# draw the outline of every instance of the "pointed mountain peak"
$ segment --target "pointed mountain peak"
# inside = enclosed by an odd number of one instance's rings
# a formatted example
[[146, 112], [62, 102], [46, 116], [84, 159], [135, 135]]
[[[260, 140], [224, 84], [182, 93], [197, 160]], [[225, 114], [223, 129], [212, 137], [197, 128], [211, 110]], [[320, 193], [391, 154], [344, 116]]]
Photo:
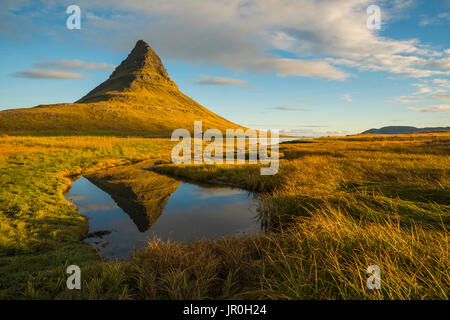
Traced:
[[177, 86], [170, 78], [160, 58], [153, 50], [148, 43], [143, 40], [138, 40], [135, 46], [128, 56], [114, 71], [107, 80], [94, 89], [78, 101], [82, 103], [106, 100], [124, 91], [131, 92], [136, 90], [157, 85], [169, 86], [171, 89], [178, 90]]
[[151, 50], [151, 48], [148, 43], [141, 39], [142, 40], [139, 40], [137, 41], [134, 49], [142, 47], [143, 48], [148, 48], [146, 49], [150, 48]]
[[126, 59], [120, 64], [112, 74], [110, 78], [119, 77], [125, 74], [143, 74], [150, 75], [159, 76], [163, 79], [170, 81], [168, 74], [161, 61], [159, 57], [153, 50], [148, 43], [142, 40], [138, 40], [134, 48], [130, 53]]

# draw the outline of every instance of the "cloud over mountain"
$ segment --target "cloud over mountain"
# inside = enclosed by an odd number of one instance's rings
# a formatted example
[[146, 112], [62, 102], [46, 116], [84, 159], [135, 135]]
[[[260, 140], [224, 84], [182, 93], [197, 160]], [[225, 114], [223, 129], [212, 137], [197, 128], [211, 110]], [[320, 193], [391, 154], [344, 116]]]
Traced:
[[[76, 3], [87, 13], [83, 22], [83, 31], [90, 42], [105, 43], [112, 38], [116, 40], [115, 46], [125, 49], [137, 38], [147, 39], [165, 58], [185, 62], [218, 65], [237, 71], [262, 72], [273, 72], [281, 76], [295, 76], [337, 80], [344, 80], [352, 76], [355, 71], [385, 72], [406, 77], [450, 76], [448, 48], [435, 49], [422, 43], [417, 39], [396, 40], [367, 29], [367, 7], [372, 4], [373, 0], [322, 1], [300, 0], [292, 1], [252, 0], [210, 1], [156, 0], [150, 1], [128, 0], [96, 1], [80, 0]], [[415, 3], [409, 0], [383, 1], [376, 1], [382, 9], [382, 20], [383, 28]], [[18, 19], [10, 8], [25, 7], [32, 2], [24, 0], [18, 4], [7, 2], [5, 14], [0, 14], [4, 23]], [[58, 12], [60, 3], [54, 0], [49, 0], [45, 2], [47, 12]], [[290, 58], [274, 53], [274, 50], [289, 52]]]

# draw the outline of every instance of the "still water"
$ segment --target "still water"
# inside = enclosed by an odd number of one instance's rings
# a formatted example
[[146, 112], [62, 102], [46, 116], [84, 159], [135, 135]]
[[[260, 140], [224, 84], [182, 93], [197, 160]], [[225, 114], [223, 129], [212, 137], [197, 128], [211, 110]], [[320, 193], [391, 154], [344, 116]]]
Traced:
[[[258, 201], [245, 190], [235, 188], [201, 185], [185, 182], [179, 182], [178, 187], [169, 197], [167, 203], [162, 205], [161, 210], [154, 219], [148, 219], [148, 214], [140, 212], [136, 209], [123, 205], [123, 209], [118, 205], [120, 197], [115, 196], [116, 202], [111, 195], [101, 189], [84, 177], [81, 177], [72, 183], [71, 191], [65, 195], [66, 199], [75, 204], [81, 214], [88, 218], [90, 236], [84, 240], [95, 246], [105, 258], [113, 258], [124, 259], [131, 255], [135, 249], [144, 247], [147, 241], [155, 236], [164, 241], [170, 240], [185, 243], [202, 238], [215, 239], [228, 235], [242, 235], [261, 231], [261, 223], [258, 218]], [[145, 198], [152, 199], [151, 189]]]

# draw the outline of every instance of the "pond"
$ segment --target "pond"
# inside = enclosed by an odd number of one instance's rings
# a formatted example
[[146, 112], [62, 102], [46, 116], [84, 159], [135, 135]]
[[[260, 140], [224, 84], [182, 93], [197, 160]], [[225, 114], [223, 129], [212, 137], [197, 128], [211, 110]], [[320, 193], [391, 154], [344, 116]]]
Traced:
[[[105, 258], [114, 259], [124, 259], [130, 256], [134, 250], [146, 246], [147, 241], [157, 237], [164, 241], [168, 240], [186, 243], [202, 238], [217, 239], [227, 235], [241, 235], [262, 232], [262, 224], [258, 217], [258, 200], [247, 191], [237, 188], [199, 184], [177, 180], [154, 173], [145, 173], [152, 176], [153, 185], [148, 183], [148, 179], [137, 188], [134, 183], [133, 187], [139, 190], [138, 194], [130, 193], [131, 187], [126, 185], [114, 184], [115, 188], [110, 185], [98, 183], [94, 177], [90, 180], [83, 176], [73, 182], [69, 193], [65, 194], [66, 199], [76, 205], [79, 212], [88, 218], [89, 226], [89, 233], [85, 241], [95, 246]], [[157, 182], [161, 182], [164, 187], [157, 187]], [[171, 179], [169, 184], [166, 179]]]

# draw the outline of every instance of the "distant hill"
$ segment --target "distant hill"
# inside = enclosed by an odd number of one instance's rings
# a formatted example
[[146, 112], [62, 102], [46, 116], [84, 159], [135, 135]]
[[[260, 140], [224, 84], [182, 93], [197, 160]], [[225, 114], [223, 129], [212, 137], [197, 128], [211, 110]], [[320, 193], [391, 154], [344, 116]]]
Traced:
[[375, 128], [362, 132], [362, 134], [390, 134], [411, 133], [416, 132], [433, 131], [450, 130], [450, 127], [434, 127], [418, 128], [410, 126], [387, 126], [379, 129], [375, 129]]
[[174, 129], [183, 128], [193, 131], [193, 124], [195, 120], [203, 120], [203, 130], [210, 128], [216, 128], [221, 130], [239, 128], [243, 128], [210, 111], [182, 93], [170, 78], [159, 57], [145, 41], [139, 40], [129, 55], [114, 71], [109, 78], [75, 103], [68, 103], [49, 105], [41, 105], [31, 108], [0, 111], [0, 133], [15, 134], [96, 134], [133, 135], [157, 137], [169, 137]]

